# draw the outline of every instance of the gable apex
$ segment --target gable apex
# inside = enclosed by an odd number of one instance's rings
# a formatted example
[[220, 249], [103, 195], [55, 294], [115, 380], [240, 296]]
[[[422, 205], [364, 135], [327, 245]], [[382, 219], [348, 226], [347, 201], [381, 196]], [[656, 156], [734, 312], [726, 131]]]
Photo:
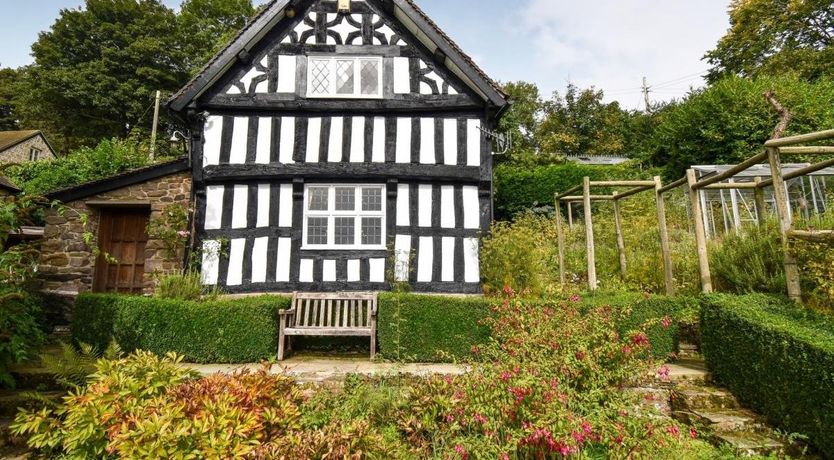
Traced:
[[[411, 0], [353, 0], [354, 3], [365, 4], [383, 14], [396, 23], [396, 28], [412, 37], [399, 37], [380, 21], [372, 34], [372, 43], [365, 37], [365, 44], [385, 44], [393, 45], [407, 39], [420, 45], [431, 54], [435, 64], [442, 64], [448, 74], [452, 75], [475, 96], [498, 112], [508, 105], [507, 98], [499, 86], [491, 79]], [[240, 62], [251, 61], [253, 52], [270, 32], [286, 19], [297, 21], [296, 15], [303, 13], [307, 5], [317, 4], [322, 0], [271, 0], [238, 34], [233, 40], [208, 62], [206, 66], [184, 87], [168, 101], [168, 107], [175, 111], [182, 111], [211, 89]], [[305, 18], [297, 29], [283, 39], [283, 43], [297, 43], [304, 33], [303, 40], [310, 40], [310, 32], [302, 32], [309, 19]], [[333, 22], [347, 31], [352, 27], [361, 26], [348, 14]], [[437, 78], [437, 84], [431, 81], [438, 76], [425, 73], [426, 82], [433, 87], [444, 86], [443, 92], [452, 85]], [[230, 94], [237, 93], [237, 89], [231, 88]], [[254, 63], [263, 71], [263, 65], [259, 63]], [[382, 43], [378, 43], [377, 36], [381, 38]], [[245, 80], [251, 82], [252, 75]], [[359, 41], [363, 40], [360, 33]]]

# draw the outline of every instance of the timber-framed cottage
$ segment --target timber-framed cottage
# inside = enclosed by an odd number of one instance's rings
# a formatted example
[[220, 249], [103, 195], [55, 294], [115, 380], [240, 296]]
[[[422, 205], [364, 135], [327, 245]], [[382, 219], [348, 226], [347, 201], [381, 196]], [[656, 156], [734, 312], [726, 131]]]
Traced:
[[408, 282], [415, 292], [480, 293], [479, 237], [488, 230], [492, 217], [492, 146], [484, 131], [493, 130], [508, 103], [502, 90], [410, 0], [273, 0], [185, 87], [167, 103], [189, 125], [195, 205], [196, 246], [202, 249], [202, 277], [205, 284], [217, 284], [229, 293], [311, 291], [376, 291], [389, 289], [392, 281]]

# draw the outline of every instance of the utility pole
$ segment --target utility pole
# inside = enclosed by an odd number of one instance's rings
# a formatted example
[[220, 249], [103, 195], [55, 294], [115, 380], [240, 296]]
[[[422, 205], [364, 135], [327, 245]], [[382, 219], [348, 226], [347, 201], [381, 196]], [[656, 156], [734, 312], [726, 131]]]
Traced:
[[646, 107], [646, 111], [647, 113], [651, 113], [651, 105], [649, 96], [650, 88], [647, 83], [647, 79], [644, 75], [643, 79], [642, 90], [644, 97]]
[[154, 115], [152, 129], [151, 137], [150, 156], [150, 160], [153, 161], [155, 160], [155, 154], [157, 135], [159, 116], [161, 97], [161, 91], [157, 90], [156, 92], [155, 103]]

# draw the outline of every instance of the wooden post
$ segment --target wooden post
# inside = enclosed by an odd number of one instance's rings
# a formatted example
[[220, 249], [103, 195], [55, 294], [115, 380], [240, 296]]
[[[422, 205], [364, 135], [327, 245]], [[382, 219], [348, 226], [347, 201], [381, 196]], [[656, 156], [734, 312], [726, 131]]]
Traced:
[[627, 272], [627, 267], [626, 258], [622, 228], [621, 217], [619, 202], [617, 198], [617, 194], [616, 191], [613, 195], [614, 199], [613, 203], [614, 211], [615, 224], [616, 238], [619, 256], [620, 269], [622, 278], [625, 279]]
[[[563, 225], [561, 211], [560, 200], [557, 199], [555, 207], [558, 247], [558, 258], [560, 282], [562, 288], [564, 289], [566, 282], [564, 251], [565, 242], [564, 239]], [[568, 209], [570, 209], [570, 203], [568, 203]]]
[[161, 91], [156, 91], [155, 100], [153, 121], [151, 137], [151, 142], [149, 155], [152, 162], [155, 160], [155, 155], [157, 135], [160, 108], [161, 96]]
[[663, 186], [660, 176], [655, 176], [654, 179], [659, 233], [664, 270], [664, 276], [666, 291], [667, 295], [671, 296], [675, 294], [674, 280], [673, 275], [673, 269], [666, 217], [665, 206], [665, 200], [661, 190]]
[[572, 207], [572, 202], [567, 202], [567, 209], [568, 225], [571, 232], [574, 228], [573, 216]]
[[767, 214], [764, 191], [763, 187], [761, 187], [762, 177], [754, 177], [754, 184], [756, 184], [756, 188], [754, 190], [755, 203], [757, 216], [759, 225], [763, 225], [766, 220]]
[[709, 265], [704, 217], [698, 190], [693, 187], [697, 182], [694, 170], [689, 168], [686, 174], [689, 187], [689, 194], [696, 240], [697, 253], [699, 261], [699, 268], [702, 290], [703, 293], [712, 293], [712, 288], [711, 277]]
[[592, 216], [590, 192], [590, 177], [584, 177], [583, 182], [584, 212], [584, 216], [586, 236], [588, 281], [589, 289], [592, 291], [596, 290], [598, 286], [595, 267], [595, 253]]
[[782, 175], [782, 170], [781, 161], [778, 149], [773, 147], [768, 147], [767, 149], [771, 172], [772, 185], [780, 227], [781, 238], [783, 247], [785, 272], [788, 291], [788, 296], [793, 300], [798, 302], [801, 301], [801, 291], [797, 263], [788, 250], [789, 234], [792, 224], [792, 216], [788, 206], [788, 195]]

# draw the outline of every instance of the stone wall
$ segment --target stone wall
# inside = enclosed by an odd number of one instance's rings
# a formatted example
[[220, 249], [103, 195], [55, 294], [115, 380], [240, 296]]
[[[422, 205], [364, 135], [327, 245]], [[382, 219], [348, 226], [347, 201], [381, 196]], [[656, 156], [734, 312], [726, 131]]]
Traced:
[[34, 147], [41, 151], [39, 161], [56, 158], [49, 146], [45, 141], [42, 135], [36, 135], [36, 136], [0, 153], [0, 164], [9, 163], [20, 163], [29, 161], [30, 157], [30, 149]]
[[[95, 257], [90, 246], [84, 243], [84, 232], [95, 234], [94, 242], [97, 241], [100, 212], [107, 202], [113, 202], [114, 207], [120, 202], [147, 203], [151, 213], [150, 220], [160, 219], [164, 210], [172, 204], [179, 204], [191, 210], [191, 173], [184, 172], [125, 187], [65, 204], [67, 209], [61, 214], [52, 210], [47, 217], [39, 270], [44, 281], [44, 290], [61, 295], [74, 295], [91, 290], [95, 272]], [[162, 240], [150, 239], [146, 245], [144, 286], [146, 294], [152, 292], [156, 282], [154, 274], [171, 273], [181, 269], [182, 260], [172, 260]], [[81, 220], [85, 214], [88, 220], [86, 229]]]

